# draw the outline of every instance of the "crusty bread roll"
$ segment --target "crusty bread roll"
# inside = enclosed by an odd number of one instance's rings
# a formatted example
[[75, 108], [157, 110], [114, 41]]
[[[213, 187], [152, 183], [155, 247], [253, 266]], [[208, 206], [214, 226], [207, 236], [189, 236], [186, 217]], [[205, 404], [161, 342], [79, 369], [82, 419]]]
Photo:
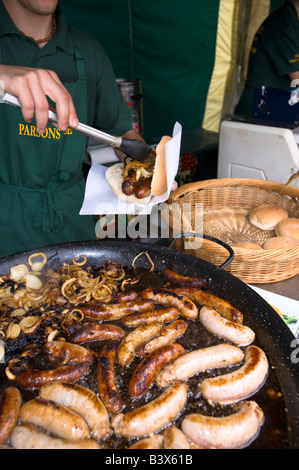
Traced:
[[256, 207], [250, 212], [249, 217], [250, 222], [255, 226], [263, 230], [273, 230], [278, 223], [282, 220], [288, 218], [288, 212], [282, 207], [278, 205], [272, 204], [265, 204], [260, 205]]
[[275, 232], [277, 236], [286, 236], [293, 239], [298, 241], [299, 243], [299, 219], [297, 218], [290, 218], [280, 221], [275, 228]]
[[297, 242], [296, 240], [289, 238], [285, 236], [277, 236], [279, 237], [274, 237], [267, 240], [262, 245], [265, 250], [271, 250], [288, 249], [292, 248], [299, 247], [299, 241]]
[[236, 242], [238, 243], [234, 243], [231, 245], [234, 249], [234, 247], [247, 249], [256, 250], [263, 250], [263, 248], [257, 244], [252, 242]]
[[151, 190], [150, 195], [142, 198], [138, 198], [134, 195], [126, 195], [122, 190], [122, 184], [124, 180], [123, 176], [124, 164], [120, 163], [115, 164], [108, 168], [106, 172], [106, 179], [113, 192], [121, 199], [130, 202], [145, 204], [149, 202], [153, 196], [161, 195], [167, 191], [167, 181], [165, 157], [165, 144], [172, 139], [168, 136], [163, 136], [155, 149], [156, 153], [154, 170], [151, 183]]

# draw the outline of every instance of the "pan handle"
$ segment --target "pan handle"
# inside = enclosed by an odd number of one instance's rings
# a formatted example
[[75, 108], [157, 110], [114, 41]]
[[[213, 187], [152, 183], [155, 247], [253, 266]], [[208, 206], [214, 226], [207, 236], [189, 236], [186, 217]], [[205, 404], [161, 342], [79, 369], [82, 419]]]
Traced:
[[219, 267], [223, 269], [231, 263], [234, 258], [234, 252], [232, 248], [224, 242], [220, 240], [209, 235], [203, 234], [193, 233], [186, 232], [188, 233], [183, 233], [178, 235], [172, 239], [171, 240], [168, 247], [171, 248], [173, 244], [177, 239], [185, 237], [198, 237], [210, 240], [222, 246], [229, 252], [229, 256], [228, 259]]

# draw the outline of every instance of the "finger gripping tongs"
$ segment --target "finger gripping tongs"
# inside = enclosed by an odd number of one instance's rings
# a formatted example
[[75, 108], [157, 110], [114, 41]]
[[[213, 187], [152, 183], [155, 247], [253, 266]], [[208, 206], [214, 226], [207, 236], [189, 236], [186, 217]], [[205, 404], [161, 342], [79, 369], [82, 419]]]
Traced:
[[[106, 133], [84, 124], [79, 123], [77, 127], [70, 127], [70, 129], [95, 139], [123, 152], [127, 155], [136, 160], [143, 161], [148, 157], [152, 149], [145, 143], [136, 139], [132, 140], [120, 137], [116, 137]], [[5, 103], [21, 109], [21, 104], [17, 97], [5, 92], [1, 100]], [[51, 110], [49, 110], [48, 114], [50, 122], [58, 123], [57, 114]]]

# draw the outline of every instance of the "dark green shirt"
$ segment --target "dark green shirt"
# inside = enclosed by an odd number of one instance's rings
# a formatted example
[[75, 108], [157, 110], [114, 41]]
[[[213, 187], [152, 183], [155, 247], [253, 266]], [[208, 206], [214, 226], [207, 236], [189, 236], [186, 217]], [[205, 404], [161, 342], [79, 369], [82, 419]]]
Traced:
[[[83, 135], [69, 129], [64, 133], [49, 122], [43, 135], [37, 132], [34, 118], [31, 123], [25, 123], [20, 110], [4, 104], [0, 104], [0, 135], [1, 139], [0, 162], [0, 256], [59, 243], [95, 239], [94, 220], [92, 216], [80, 216], [80, 210], [84, 196], [85, 184], [82, 172], [82, 163], [86, 152], [87, 138]], [[60, 10], [57, 11], [57, 30], [53, 38], [41, 50], [33, 40], [25, 36], [17, 30], [0, 0], [0, 41], [1, 63], [8, 65], [16, 65], [50, 69], [54, 70], [73, 97], [79, 120], [115, 135], [121, 135], [132, 128], [130, 111], [119, 91], [111, 65], [101, 46], [88, 34], [68, 27]]]
[[111, 64], [105, 52], [99, 43], [87, 33], [67, 26], [63, 15], [59, 7], [56, 12], [57, 24], [57, 30], [52, 40], [41, 49], [31, 39], [26, 37], [17, 30], [10, 18], [1, 0], [0, 1], [0, 45], [2, 53], [3, 65], [14, 65], [50, 69], [56, 72], [63, 83], [71, 83], [77, 81], [77, 74], [73, 44], [71, 38], [72, 37], [84, 58], [87, 76], [88, 90], [88, 124], [115, 135], [121, 135], [132, 129], [131, 114], [118, 89]]
[[244, 90], [235, 112], [242, 115], [250, 115], [251, 113], [253, 94], [255, 88], [262, 86], [271, 87], [286, 90], [290, 89], [290, 80], [288, 75], [299, 70], [299, 22], [296, 8], [290, 1], [286, 1], [284, 5], [279, 8], [275, 11], [266, 19], [257, 32], [253, 41], [249, 59], [248, 70], [248, 74]]

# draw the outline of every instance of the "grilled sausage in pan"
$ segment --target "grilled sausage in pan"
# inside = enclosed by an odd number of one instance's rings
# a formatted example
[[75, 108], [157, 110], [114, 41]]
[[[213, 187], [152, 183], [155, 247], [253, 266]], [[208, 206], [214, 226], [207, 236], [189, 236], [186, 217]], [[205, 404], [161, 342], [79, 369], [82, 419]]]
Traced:
[[166, 364], [174, 360], [185, 352], [185, 349], [180, 345], [175, 343], [164, 347], [163, 347], [155, 351], [140, 362], [134, 371], [130, 379], [128, 389], [130, 396], [134, 397], [138, 397], [145, 393], [150, 388], [158, 374]]
[[19, 417], [20, 407], [21, 409], [22, 399], [21, 394], [16, 387], [7, 387], [2, 393], [1, 397], [0, 408], [0, 444], [5, 444], [8, 440], [13, 429], [16, 425]]
[[154, 302], [150, 300], [133, 300], [135, 301], [121, 302], [113, 304], [87, 304], [80, 305], [80, 310], [84, 313], [85, 317], [101, 321], [111, 321], [116, 320], [134, 312], [143, 312], [148, 311], [154, 308]]
[[72, 382], [70, 383], [76, 382], [83, 377], [90, 371], [90, 366], [83, 364], [79, 364], [77, 365], [70, 365], [58, 367], [55, 369], [48, 369], [44, 370], [40, 369], [28, 369], [20, 372], [16, 378], [16, 381], [19, 386], [25, 389], [35, 389], [39, 388], [44, 384], [50, 382], [57, 381]]
[[101, 446], [95, 441], [91, 439], [82, 440], [78, 441], [74, 440], [67, 440], [55, 437], [49, 436], [46, 432], [42, 432], [39, 428], [29, 423], [22, 423], [14, 428], [11, 437], [11, 443], [14, 449], [29, 449], [27, 450], [39, 449], [101, 449]]
[[141, 296], [144, 299], [151, 299], [160, 304], [171, 306], [178, 308], [182, 316], [189, 319], [193, 319], [197, 318], [198, 314], [198, 310], [194, 302], [187, 297], [183, 294], [179, 294], [171, 290], [163, 288], [149, 288], [142, 291]]
[[157, 349], [170, 344], [184, 334], [188, 326], [186, 322], [182, 319], [178, 319], [164, 326], [159, 335], [148, 341], [139, 345], [135, 351], [138, 356], [145, 356], [151, 353]]
[[60, 363], [60, 365], [69, 364], [74, 365], [78, 364], [82, 364], [91, 365], [94, 359], [93, 355], [85, 348], [79, 345], [78, 345], [63, 341], [52, 341], [45, 344], [43, 348], [43, 351], [54, 364]]
[[91, 390], [79, 384], [71, 384], [60, 382], [52, 382], [42, 386], [39, 391], [39, 396], [44, 399], [53, 401], [69, 408], [83, 417], [91, 430], [92, 436], [96, 439], [106, 438], [111, 433], [110, 424], [108, 411], [98, 396]]
[[130, 449], [160, 449], [162, 448], [163, 440], [163, 436], [159, 435], [153, 435], [153, 436], [146, 438], [140, 440], [135, 443], [128, 448]]
[[43, 429], [60, 438], [70, 440], [83, 440], [90, 437], [90, 431], [85, 420], [79, 415], [68, 408], [52, 401], [40, 398], [36, 398], [25, 403], [20, 410], [20, 418], [22, 422], [28, 422]]
[[101, 340], [117, 340], [123, 338], [126, 334], [124, 330], [116, 325], [104, 323], [91, 323], [85, 322], [80, 328], [72, 333], [68, 338], [71, 343], [77, 344]]
[[240, 347], [249, 345], [253, 342], [255, 338], [255, 334], [253, 330], [248, 327], [232, 321], [225, 318], [220, 315], [213, 309], [209, 307], [203, 306], [200, 310], [200, 315], [199, 313], [200, 320], [203, 325], [209, 332], [218, 337], [229, 341]]
[[206, 285], [207, 281], [207, 280], [202, 278], [190, 277], [181, 275], [176, 272], [167, 268], [161, 271], [161, 273], [165, 280], [171, 283], [172, 285], [182, 287], [184, 286], [189, 287], [200, 289]]
[[179, 315], [179, 310], [175, 307], [166, 307], [157, 309], [151, 310], [153, 311], [137, 314], [132, 314], [125, 317], [122, 320], [123, 325], [130, 327], [136, 327], [140, 325], [149, 323], [160, 322], [166, 323], [175, 320]]
[[160, 323], [156, 324], [150, 324], [141, 326], [135, 329], [129, 333], [122, 339], [118, 349], [117, 357], [119, 364], [123, 366], [127, 366], [131, 363], [134, 358], [136, 349], [140, 344], [145, 342], [158, 335], [161, 331], [163, 327], [163, 324]]
[[181, 430], [174, 425], [165, 430], [163, 434], [163, 448], [166, 449], [190, 449], [190, 445], [187, 437], [182, 430]]
[[254, 345], [251, 345], [246, 348], [244, 361], [244, 365], [238, 369], [230, 373], [205, 379], [199, 387], [204, 398], [211, 403], [218, 403], [224, 405], [230, 404], [249, 397], [259, 389], [263, 384], [268, 374], [269, 367], [267, 358], [263, 350]]
[[112, 417], [111, 423], [116, 435], [120, 435], [124, 437], [145, 437], [156, 432], [171, 423], [179, 414], [183, 409], [186, 403], [188, 387], [186, 383], [177, 383], [167, 388], [160, 396], [155, 399], [136, 409], [125, 414], [119, 413]]
[[233, 414], [223, 417], [217, 417], [207, 416], [197, 413], [187, 415], [182, 422], [182, 430], [191, 440], [201, 448], [214, 449], [230, 449], [241, 448], [249, 444], [257, 435], [263, 422], [264, 416], [262, 411], [258, 405], [253, 401], [243, 401], [236, 405]]
[[238, 364], [243, 360], [244, 354], [240, 348], [224, 343], [218, 345], [199, 349], [189, 352], [181, 356], [170, 364], [165, 367], [157, 377], [156, 382], [158, 386], [165, 387], [173, 383], [178, 380], [185, 380], [194, 375], [205, 370]]
[[123, 407], [123, 401], [118, 389], [116, 381], [115, 370], [115, 363], [117, 351], [118, 346], [116, 342], [108, 342], [101, 350], [98, 356], [97, 361], [97, 384], [99, 396], [103, 402], [109, 412], [115, 413], [121, 411]]
[[196, 303], [210, 307], [216, 310], [220, 315], [229, 320], [239, 323], [243, 323], [243, 315], [240, 311], [233, 307], [230, 303], [219, 297], [203, 290], [198, 289], [194, 288], [182, 287], [183, 288], [174, 289], [175, 292], [180, 295], [185, 295]]

